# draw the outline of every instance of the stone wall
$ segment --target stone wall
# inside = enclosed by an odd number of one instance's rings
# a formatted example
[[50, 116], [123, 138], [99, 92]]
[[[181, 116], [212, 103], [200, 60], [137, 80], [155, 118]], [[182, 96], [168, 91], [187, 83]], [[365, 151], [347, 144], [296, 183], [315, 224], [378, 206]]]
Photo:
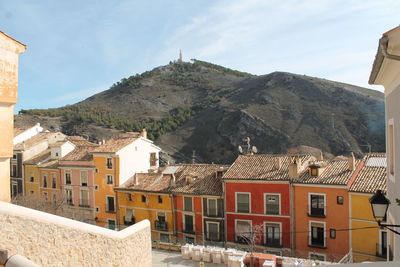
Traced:
[[151, 266], [151, 245], [150, 224], [147, 219], [118, 232], [38, 211], [3, 202], [0, 202], [0, 248], [9, 250], [10, 255], [19, 254], [42, 266], [136, 266], [140, 267]]

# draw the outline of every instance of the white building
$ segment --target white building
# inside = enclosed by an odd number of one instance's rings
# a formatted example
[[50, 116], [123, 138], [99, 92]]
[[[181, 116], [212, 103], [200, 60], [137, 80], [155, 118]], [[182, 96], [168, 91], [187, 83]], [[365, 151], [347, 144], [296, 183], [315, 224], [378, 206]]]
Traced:
[[[382, 85], [385, 87], [386, 131], [386, 151], [388, 160], [387, 177], [387, 197], [391, 202], [388, 212], [387, 219], [388, 224], [400, 225], [400, 207], [395, 200], [400, 197], [400, 108], [399, 110], [400, 102], [400, 26], [385, 33], [379, 41], [378, 51], [374, 62], [369, 81], [370, 84]], [[400, 236], [388, 231], [389, 253], [393, 255], [393, 261], [400, 261]]]

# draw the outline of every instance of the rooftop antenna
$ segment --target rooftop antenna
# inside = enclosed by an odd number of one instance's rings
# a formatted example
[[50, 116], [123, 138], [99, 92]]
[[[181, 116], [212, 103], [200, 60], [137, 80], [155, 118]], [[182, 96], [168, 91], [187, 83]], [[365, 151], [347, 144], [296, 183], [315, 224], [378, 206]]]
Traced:
[[[244, 146], [239, 145], [238, 148], [239, 153], [249, 155], [254, 154], [258, 152], [257, 148], [255, 146], [251, 146], [250, 141], [251, 141], [249, 137], [247, 137], [243, 139], [243, 143], [244, 142], [246, 143], [242, 145]], [[242, 148], [244, 147], [245, 147], [244, 149]]]
[[179, 57], [178, 62], [181, 63], [183, 62], [182, 52], [181, 48], [179, 52]]

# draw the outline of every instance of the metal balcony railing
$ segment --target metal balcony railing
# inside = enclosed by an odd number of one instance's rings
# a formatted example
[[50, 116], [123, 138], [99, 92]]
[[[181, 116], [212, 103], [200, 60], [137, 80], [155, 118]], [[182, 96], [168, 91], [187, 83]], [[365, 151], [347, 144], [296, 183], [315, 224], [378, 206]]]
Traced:
[[193, 225], [185, 225], [185, 227], [183, 231], [184, 233], [191, 234], [195, 234], [193, 227]]
[[326, 248], [326, 236], [325, 236], [322, 238], [312, 238], [312, 236], [307, 237], [309, 238], [309, 247], [324, 248]]
[[124, 225], [127, 226], [129, 226], [135, 224], [135, 217], [131, 217], [131, 220], [127, 220], [125, 216], [123, 217], [124, 221]]
[[264, 243], [265, 246], [269, 247], [280, 248], [282, 247], [281, 241], [282, 240], [278, 239], [267, 238], [267, 239]]
[[90, 207], [89, 200], [87, 199], [80, 199], [79, 204], [80, 207]]
[[314, 208], [310, 207], [310, 210], [308, 214], [309, 217], [313, 217], [324, 218], [326, 217], [326, 206], [322, 207], [324, 208]]
[[167, 223], [168, 222], [164, 221], [156, 220], [155, 222], [155, 226], [156, 230], [166, 231], [168, 230]]

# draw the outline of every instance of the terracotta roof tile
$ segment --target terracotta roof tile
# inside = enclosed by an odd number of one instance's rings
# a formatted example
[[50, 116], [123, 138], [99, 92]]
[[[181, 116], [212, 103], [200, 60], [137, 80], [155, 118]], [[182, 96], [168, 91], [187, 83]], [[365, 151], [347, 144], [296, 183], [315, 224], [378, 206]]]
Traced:
[[[374, 193], [378, 190], [382, 190], [383, 192], [387, 192], [387, 183], [386, 185], [387, 171], [386, 166], [375, 166], [371, 164], [364, 164], [357, 176], [352, 184], [349, 189], [352, 192], [370, 193]], [[371, 160], [374, 162], [381, 162], [376, 160], [378, 158], [382, 159], [386, 159], [386, 155], [383, 153], [375, 153], [371, 154], [367, 154], [362, 161], [366, 163]]]
[[106, 142], [106, 144], [101, 145], [94, 150], [93, 149], [93, 153], [113, 153], [119, 151], [119, 150], [133, 142], [139, 138], [140, 138], [140, 133], [125, 133], [123, 134], [112, 138]]
[[[289, 165], [293, 160], [294, 156], [286, 154], [282, 155], [272, 154], [259, 154], [257, 155], [240, 155], [227, 171], [223, 177], [224, 180], [234, 179], [235, 180], [290, 180], [289, 175]], [[316, 159], [309, 155], [298, 155], [298, 156], [302, 163], [302, 165], [308, 165], [307, 162]]]
[[41, 132], [25, 141], [14, 145], [14, 150], [23, 150], [28, 149], [40, 143], [48, 140], [48, 138], [55, 134], [57, 134], [53, 132]]
[[[318, 176], [312, 176], [308, 170], [302, 173], [298, 179], [296, 179], [296, 183], [317, 184], [345, 185], [347, 185], [353, 174], [355, 170], [352, 171], [348, 169], [348, 160], [335, 160], [331, 161], [325, 161], [321, 163], [315, 165], [320, 166], [320, 172]], [[356, 160], [356, 167], [360, 162], [360, 160]], [[314, 164], [311, 162], [311, 166]]]
[[[139, 191], [156, 192], [164, 192], [166, 193], [170, 191], [170, 187], [171, 183], [172, 175], [164, 175], [160, 171], [156, 173], [137, 173], [136, 176], [132, 177], [123, 185], [116, 189], [128, 189], [131, 191], [135, 191], [135, 190]], [[139, 183], [135, 184], [135, 179], [137, 179]]]
[[98, 145], [90, 146], [78, 146], [72, 151], [62, 158], [61, 157], [60, 161], [90, 161], [94, 158], [93, 157], [91, 153]]
[[36, 165], [40, 163], [40, 162], [44, 162], [46, 160], [50, 158], [51, 154], [51, 150], [49, 149], [47, 149], [34, 157], [24, 162], [24, 164], [31, 165]]

